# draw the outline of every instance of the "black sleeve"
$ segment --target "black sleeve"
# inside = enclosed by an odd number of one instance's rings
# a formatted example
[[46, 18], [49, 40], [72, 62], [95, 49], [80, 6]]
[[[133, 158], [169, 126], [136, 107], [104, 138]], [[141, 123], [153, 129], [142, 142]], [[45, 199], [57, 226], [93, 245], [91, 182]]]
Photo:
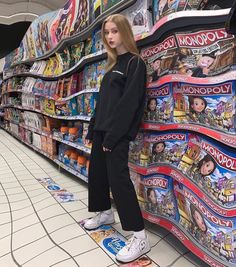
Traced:
[[146, 66], [143, 60], [139, 57], [135, 57], [130, 64], [127, 76], [127, 79], [123, 94], [113, 111], [111, 127], [107, 133], [104, 140], [103, 145], [104, 147], [112, 150], [119, 140], [127, 134], [131, 126], [134, 119], [136, 113], [138, 109], [142, 107], [143, 99], [145, 97], [146, 81]]

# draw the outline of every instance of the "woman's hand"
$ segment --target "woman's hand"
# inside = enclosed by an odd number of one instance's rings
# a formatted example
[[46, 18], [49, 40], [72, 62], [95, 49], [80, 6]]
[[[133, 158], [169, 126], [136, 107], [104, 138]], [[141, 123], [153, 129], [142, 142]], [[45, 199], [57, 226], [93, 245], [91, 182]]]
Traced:
[[91, 142], [91, 140], [87, 139], [85, 139], [84, 143], [85, 145], [89, 145]]
[[106, 152], [111, 152], [111, 150], [107, 148], [106, 149], [103, 145], [103, 151]]

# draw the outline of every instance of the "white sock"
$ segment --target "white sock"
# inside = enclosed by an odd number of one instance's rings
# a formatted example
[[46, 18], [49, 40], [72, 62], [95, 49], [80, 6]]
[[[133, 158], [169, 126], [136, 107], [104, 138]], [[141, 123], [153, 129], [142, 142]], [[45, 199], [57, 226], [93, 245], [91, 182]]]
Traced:
[[134, 236], [140, 239], [145, 239], [146, 238], [146, 234], [144, 229], [140, 231], [134, 231]]

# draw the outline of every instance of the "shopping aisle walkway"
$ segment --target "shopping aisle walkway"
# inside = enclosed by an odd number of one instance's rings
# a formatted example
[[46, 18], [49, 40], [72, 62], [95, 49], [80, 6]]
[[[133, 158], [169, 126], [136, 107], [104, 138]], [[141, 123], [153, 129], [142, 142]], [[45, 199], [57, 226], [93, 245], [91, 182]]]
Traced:
[[[81, 227], [78, 222], [91, 216], [87, 211], [87, 184], [68, 174], [59, 172], [56, 166], [42, 156], [34, 152], [4, 131], [0, 129], [0, 267], [7, 267], [19, 266], [32, 267], [45, 267], [49, 266], [66, 267], [72, 267], [76, 266], [85, 267], [112, 267], [117, 265], [93, 240]], [[167, 231], [153, 224], [146, 223], [148, 233], [152, 247], [152, 251], [148, 255], [156, 264], [162, 267], [180, 267], [207, 266], [193, 255], [176, 239]], [[52, 178], [56, 183], [68, 191], [74, 194], [78, 200], [73, 202], [64, 203], [58, 202], [37, 179], [42, 178]], [[116, 223], [114, 226], [120, 233], [129, 238], [130, 232], [122, 232], [116, 212]]]

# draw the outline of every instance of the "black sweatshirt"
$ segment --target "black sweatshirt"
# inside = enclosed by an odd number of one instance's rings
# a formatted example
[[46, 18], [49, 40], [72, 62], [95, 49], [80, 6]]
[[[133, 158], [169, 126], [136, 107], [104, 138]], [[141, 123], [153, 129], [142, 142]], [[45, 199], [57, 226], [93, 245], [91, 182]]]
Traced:
[[118, 56], [116, 65], [108, 72], [104, 76], [102, 81], [98, 100], [94, 117], [91, 119], [88, 131], [87, 139], [92, 140], [93, 135], [93, 131], [101, 131], [106, 132], [103, 144], [104, 147], [112, 150], [121, 138], [126, 138], [129, 140], [134, 140], [137, 134], [140, 125], [144, 110], [146, 82], [146, 67], [144, 61], [138, 57], [128, 52]]

